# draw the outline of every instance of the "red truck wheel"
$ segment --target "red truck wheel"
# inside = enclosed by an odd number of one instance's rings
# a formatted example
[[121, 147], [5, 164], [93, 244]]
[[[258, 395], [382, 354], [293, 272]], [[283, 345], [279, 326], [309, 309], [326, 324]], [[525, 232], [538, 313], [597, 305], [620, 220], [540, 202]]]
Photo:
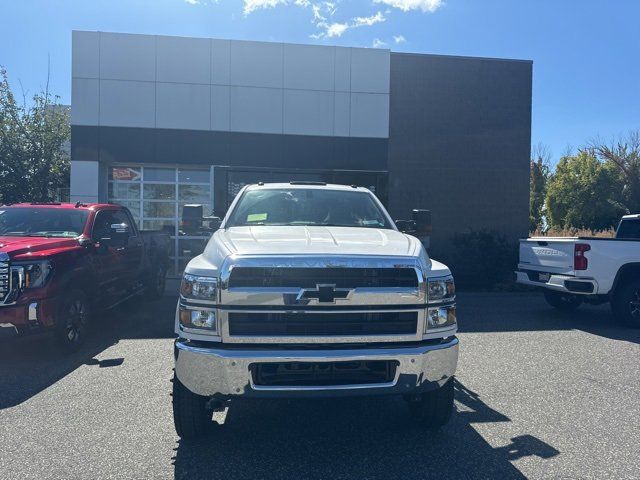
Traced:
[[84, 292], [80, 290], [71, 290], [62, 297], [56, 320], [55, 331], [55, 336], [58, 343], [62, 349], [68, 352], [73, 352], [79, 350], [85, 340], [90, 316], [90, 307], [88, 299]]

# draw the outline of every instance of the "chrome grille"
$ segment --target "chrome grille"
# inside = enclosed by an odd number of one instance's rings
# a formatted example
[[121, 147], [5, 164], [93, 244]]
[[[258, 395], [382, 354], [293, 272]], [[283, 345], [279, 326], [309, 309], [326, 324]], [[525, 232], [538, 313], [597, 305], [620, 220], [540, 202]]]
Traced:
[[9, 295], [11, 288], [11, 275], [10, 266], [8, 261], [0, 261], [0, 303], [4, 303]]
[[384, 288], [401, 287], [416, 288], [418, 284], [418, 279], [414, 268], [374, 268], [298, 267], [237, 267], [232, 269], [229, 281], [229, 288], [263, 287], [268, 288], [286, 287], [311, 288], [319, 284], [332, 284], [339, 288]]
[[269, 337], [288, 336], [367, 335], [392, 335], [415, 334], [417, 326], [418, 316], [417, 312], [343, 312], [338, 313], [292, 312], [265, 312], [257, 313], [237, 312], [229, 313], [229, 334], [240, 336], [265, 336]]

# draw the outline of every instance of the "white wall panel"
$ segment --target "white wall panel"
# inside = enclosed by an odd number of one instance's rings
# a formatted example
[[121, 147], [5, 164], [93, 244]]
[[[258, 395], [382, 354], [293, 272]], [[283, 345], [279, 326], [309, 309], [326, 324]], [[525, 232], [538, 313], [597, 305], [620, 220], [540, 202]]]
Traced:
[[315, 135], [324, 135], [329, 136], [333, 134], [333, 100], [334, 92], [302, 90], [284, 90], [284, 111], [283, 113], [284, 125], [283, 133], [288, 134]]
[[351, 92], [351, 109], [350, 136], [359, 137], [377, 137], [384, 138], [389, 136], [389, 96], [384, 94], [375, 94], [359, 93]]
[[389, 50], [226, 40], [89, 32], [73, 32], [72, 124], [89, 125], [210, 130], [336, 136], [388, 137], [390, 54]]
[[209, 84], [211, 80], [211, 43], [209, 39], [179, 37], [157, 36], [157, 71], [156, 80], [160, 82], [175, 82]]
[[212, 84], [225, 85], [229, 85], [230, 81], [230, 47], [231, 41], [227, 40], [211, 39], [211, 64], [212, 70], [211, 74]]
[[230, 93], [230, 127], [231, 131], [266, 133], [282, 133], [283, 112], [282, 108], [283, 100], [283, 91], [280, 89], [245, 87], [232, 86]]
[[351, 48], [351, 91], [356, 92], [379, 93], [389, 93], [390, 75], [390, 50], [373, 49]]
[[333, 135], [338, 136], [346, 137], [350, 136], [350, 92], [335, 92], [334, 105], [334, 130]]
[[100, 125], [107, 126], [146, 127], [151, 128], [155, 127], [155, 83], [112, 80], [100, 80]]
[[73, 78], [72, 83], [72, 98], [71, 123], [75, 125], [93, 125], [95, 126], [99, 124], [99, 80], [95, 79], [77, 78]]
[[211, 104], [210, 97], [211, 89], [209, 85], [166, 83], [158, 82], [156, 86], [156, 128], [170, 128], [183, 129], [206, 130], [210, 129], [210, 112]]
[[211, 129], [218, 131], [228, 131], [230, 127], [229, 125], [230, 117], [230, 86], [215, 85], [211, 85]]
[[347, 92], [351, 90], [351, 48], [339, 47], [335, 47], [335, 90], [338, 91]]
[[284, 44], [284, 88], [295, 89], [317, 90], [334, 91], [334, 77], [335, 47], [324, 46], [289, 44]]
[[99, 33], [86, 31], [72, 31], [72, 76], [86, 78], [99, 78]]
[[138, 80], [155, 81], [156, 65], [156, 37], [147, 35], [118, 34], [110, 33], [100, 33], [100, 75], [102, 79]]
[[283, 44], [279, 43], [250, 42], [245, 41], [231, 41], [230, 48], [230, 85], [263, 87], [282, 88], [283, 84]]

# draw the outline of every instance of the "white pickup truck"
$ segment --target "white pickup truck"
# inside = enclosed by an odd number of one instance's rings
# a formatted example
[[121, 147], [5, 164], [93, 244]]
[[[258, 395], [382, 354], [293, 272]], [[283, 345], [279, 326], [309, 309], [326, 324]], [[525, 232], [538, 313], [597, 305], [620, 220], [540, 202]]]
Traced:
[[[220, 226], [209, 241], [203, 254], [190, 261], [184, 273], [176, 314], [175, 371], [173, 382], [173, 413], [177, 434], [185, 439], [205, 433], [212, 424], [212, 413], [234, 397], [280, 397], [397, 394], [407, 399], [412, 415], [426, 427], [439, 427], [448, 421], [452, 412], [458, 348], [454, 282], [448, 267], [429, 258], [419, 239], [400, 232], [378, 199], [365, 188], [292, 181], [287, 184], [256, 184], [245, 187], [235, 199]], [[424, 223], [412, 228], [425, 232], [431, 226]]]
[[517, 282], [543, 288], [546, 301], [555, 308], [562, 310], [573, 310], [584, 302], [594, 304], [610, 302], [615, 316], [621, 323], [636, 328], [640, 328], [640, 215], [627, 215], [622, 217], [614, 238], [572, 237], [538, 237], [520, 240], [518, 271], [516, 270]]

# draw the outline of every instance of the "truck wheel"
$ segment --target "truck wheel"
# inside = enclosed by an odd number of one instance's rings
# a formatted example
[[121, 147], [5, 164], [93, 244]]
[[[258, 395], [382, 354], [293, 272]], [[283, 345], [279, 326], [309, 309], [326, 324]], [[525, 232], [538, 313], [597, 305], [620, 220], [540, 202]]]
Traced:
[[67, 352], [74, 352], [80, 349], [85, 340], [90, 317], [90, 306], [88, 298], [85, 293], [80, 290], [72, 289], [63, 295], [57, 313], [55, 327], [55, 335], [57, 342], [62, 349]]
[[548, 290], [544, 290], [544, 297], [547, 303], [553, 307], [561, 311], [570, 311], [574, 310], [579, 307], [582, 301], [579, 296], [572, 294]]
[[418, 398], [413, 398], [408, 401], [409, 409], [412, 416], [426, 428], [436, 429], [446, 424], [449, 420], [453, 412], [454, 396], [454, 378], [452, 377], [442, 386], [435, 390], [421, 394]]
[[636, 328], [640, 328], [640, 280], [636, 280], [625, 284], [617, 289], [611, 302], [614, 315], [617, 321], [629, 327]]
[[166, 276], [167, 272], [165, 266], [156, 266], [153, 270], [148, 280], [147, 285], [145, 289], [145, 294], [147, 299], [154, 300], [163, 297], [165, 290], [166, 280]]
[[174, 423], [175, 429], [179, 437], [183, 439], [192, 439], [200, 437], [209, 432], [213, 424], [212, 416], [213, 412], [207, 408], [207, 404], [208, 398], [195, 394], [186, 388], [178, 379], [174, 373], [173, 384], [173, 393], [172, 398]]

